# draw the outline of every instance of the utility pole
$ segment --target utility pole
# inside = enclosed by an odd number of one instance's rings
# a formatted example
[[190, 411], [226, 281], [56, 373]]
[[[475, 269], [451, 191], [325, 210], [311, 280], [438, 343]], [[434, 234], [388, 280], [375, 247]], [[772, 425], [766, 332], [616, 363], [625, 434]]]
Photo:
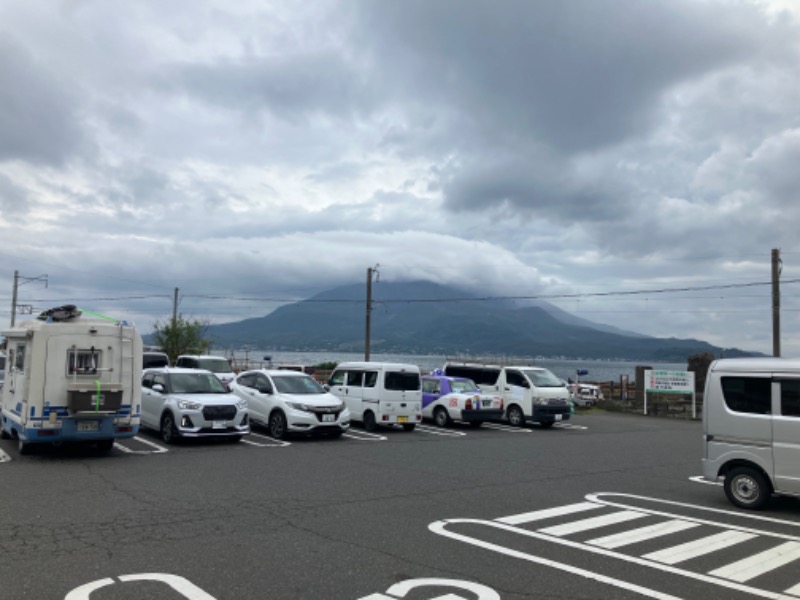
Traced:
[[45, 282], [45, 287], [47, 287], [48, 277], [46, 274], [35, 277], [26, 277], [20, 276], [18, 270], [14, 270], [14, 279], [12, 295], [12, 304], [10, 326], [14, 328], [17, 309], [18, 288], [26, 283], [42, 280]]
[[179, 292], [179, 288], [175, 287], [174, 292], [173, 303], [172, 322], [173, 331], [176, 326], [177, 316], [178, 296]]
[[378, 268], [380, 265], [376, 264], [374, 268], [367, 268], [366, 305], [365, 341], [365, 362], [370, 362], [371, 325], [372, 297], [372, 287], [373, 275], [377, 276], [375, 281], [379, 281], [379, 273]]
[[772, 291], [772, 314], [773, 336], [773, 357], [781, 357], [780, 338], [780, 307], [781, 303], [779, 279], [782, 265], [780, 255], [780, 249], [772, 249], [771, 257]]

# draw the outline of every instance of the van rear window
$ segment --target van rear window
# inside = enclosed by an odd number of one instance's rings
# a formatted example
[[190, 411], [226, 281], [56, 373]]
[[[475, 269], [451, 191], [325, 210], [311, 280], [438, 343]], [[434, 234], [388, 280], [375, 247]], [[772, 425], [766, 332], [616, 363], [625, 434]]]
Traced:
[[420, 374], [411, 372], [404, 372], [386, 371], [384, 386], [386, 390], [395, 391], [415, 391], [420, 390], [421, 384]]
[[771, 379], [760, 377], [721, 377], [721, 384], [726, 405], [731, 411], [752, 414], [771, 414]]

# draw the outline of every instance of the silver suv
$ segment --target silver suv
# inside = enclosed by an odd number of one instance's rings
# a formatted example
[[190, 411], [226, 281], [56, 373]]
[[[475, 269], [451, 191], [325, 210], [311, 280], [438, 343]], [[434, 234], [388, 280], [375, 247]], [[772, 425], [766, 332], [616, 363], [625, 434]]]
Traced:
[[213, 372], [201, 370], [178, 368], [161, 368], [144, 370], [142, 381], [142, 400], [141, 425], [160, 431], [162, 439], [167, 443], [173, 443], [183, 437], [226, 437], [236, 442], [250, 432], [247, 401], [231, 394]]

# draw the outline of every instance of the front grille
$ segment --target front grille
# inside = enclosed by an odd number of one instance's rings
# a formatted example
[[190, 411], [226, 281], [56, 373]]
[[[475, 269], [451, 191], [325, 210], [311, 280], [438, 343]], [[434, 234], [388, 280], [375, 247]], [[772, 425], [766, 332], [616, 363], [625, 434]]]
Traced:
[[338, 420], [339, 415], [341, 410], [336, 407], [310, 407], [311, 412], [315, 414], [320, 422], [323, 422], [323, 415], [334, 415], [334, 420]]
[[236, 407], [231, 405], [215, 406], [205, 406], [202, 411], [204, 419], [208, 421], [217, 420], [230, 420], [234, 418], [236, 414]]

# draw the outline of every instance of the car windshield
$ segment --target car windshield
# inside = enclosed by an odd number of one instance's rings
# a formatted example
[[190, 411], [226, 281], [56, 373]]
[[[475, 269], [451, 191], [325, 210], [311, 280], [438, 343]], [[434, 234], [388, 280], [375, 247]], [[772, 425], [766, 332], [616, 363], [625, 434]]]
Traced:
[[171, 393], [184, 394], [226, 393], [227, 389], [216, 376], [210, 373], [172, 373], [169, 380]]
[[546, 369], [522, 369], [523, 373], [530, 379], [534, 386], [539, 387], [564, 387], [563, 382], [550, 371]]
[[451, 391], [458, 393], [467, 393], [479, 391], [477, 386], [472, 380], [466, 379], [455, 379], [450, 382]]
[[277, 390], [280, 393], [300, 395], [321, 394], [326, 393], [323, 387], [311, 377], [303, 376], [273, 376], [272, 379]]
[[226, 359], [221, 357], [217, 358], [202, 358], [198, 359], [198, 368], [207, 370], [213, 373], [230, 373], [231, 369], [230, 365]]

